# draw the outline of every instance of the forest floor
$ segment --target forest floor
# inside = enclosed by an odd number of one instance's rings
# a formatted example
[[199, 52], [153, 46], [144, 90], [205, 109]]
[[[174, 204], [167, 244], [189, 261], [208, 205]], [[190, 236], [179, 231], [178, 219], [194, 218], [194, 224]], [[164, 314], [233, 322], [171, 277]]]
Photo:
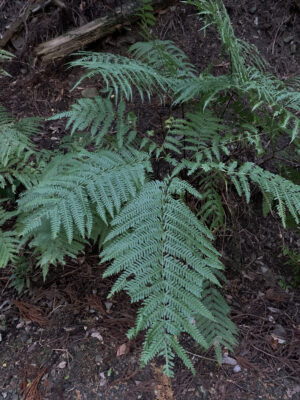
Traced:
[[[227, 282], [222, 292], [231, 308], [231, 317], [239, 329], [239, 344], [226, 362], [219, 367], [212, 352], [203, 353], [187, 338], [182, 338], [195, 364], [196, 372], [194, 376], [178, 361], [176, 365], [176, 377], [171, 380], [162, 375], [159, 359], [141, 370], [138, 366], [143, 339], [143, 334], [129, 342], [125, 333], [134, 323], [137, 308], [125, 294], [118, 294], [107, 302], [106, 297], [114, 280], [101, 278], [105, 266], [99, 264], [96, 249], [89, 249], [85, 255], [49, 272], [46, 281], [42, 281], [40, 272], [33, 267], [27, 274], [31, 284], [20, 295], [10, 285], [10, 267], [0, 271], [0, 399], [87, 400], [97, 399], [112, 400], [173, 400], [198, 399], [283, 400], [300, 398], [300, 291], [292, 283], [296, 278], [282, 250], [285, 245], [300, 254], [300, 235], [294, 230], [283, 230], [275, 214], [263, 219], [259, 199], [252, 207], [240, 203], [232, 212], [232, 219], [219, 235], [217, 245], [226, 266]], [[67, 69], [65, 60], [46, 66], [33, 63], [30, 54], [33, 46], [103, 14], [119, 1], [67, 0], [68, 14], [52, 5], [29, 20], [25, 30], [16, 35], [8, 48], [17, 56], [6, 68], [12, 76], [0, 79], [0, 103], [17, 117], [34, 116], [46, 117], [64, 110], [89, 89], [95, 92], [101, 90], [101, 82], [90, 81], [71, 91], [74, 84], [80, 76], [80, 71]], [[255, 44], [269, 62], [271, 71], [283, 79], [300, 72], [300, 10], [296, 0], [225, 0], [237, 36]], [[213, 73], [224, 73], [228, 67], [221, 54], [220, 43], [213, 30], [208, 30], [206, 37], [200, 32], [201, 24], [192, 9], [179, 3], [159, 15], [153, 32], [160, 38], [172, 40], [185, 51], [201, 72], [211, 63]], [[125, 54], [129, 45], [140, 39], [138, 26], [132, 26], [90, 46], [91, 50]], [[63, 121], [47, 121], [33, 140], [39, 148], [55, 149], [65, 133]], [[170, 110], [158, 104], [145, 104], [135, 103], [134, 110], [142, 121], [140, 129], [158, 129], [159, 119], [167, 117]], [[27, 2], [0, 0], [0, 34]]]

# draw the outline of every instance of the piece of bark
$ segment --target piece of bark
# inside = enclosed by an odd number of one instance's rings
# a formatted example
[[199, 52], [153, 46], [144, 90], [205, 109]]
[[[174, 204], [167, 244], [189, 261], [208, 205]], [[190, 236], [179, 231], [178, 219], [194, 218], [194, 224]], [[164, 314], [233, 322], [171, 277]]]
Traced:
[[[137, 13], [143, 5], [142, 0], [132, 0], [130, 1], [120, 7], [116, 7], [114, 15], [105, 17], [99, 18], [80, 27], [72, 30], [56, 38], [38, 45], [34, 50], [34, 54], [45, 64], [57, 59], [63, 58], [73, 52], [81, 49], [86, 45], [111, 34], [118, 29], [125, 25], [138, 20]], [[152, 0], [151, 4], [155, 11], [169, 6], [177, 2], [177, 0]]]

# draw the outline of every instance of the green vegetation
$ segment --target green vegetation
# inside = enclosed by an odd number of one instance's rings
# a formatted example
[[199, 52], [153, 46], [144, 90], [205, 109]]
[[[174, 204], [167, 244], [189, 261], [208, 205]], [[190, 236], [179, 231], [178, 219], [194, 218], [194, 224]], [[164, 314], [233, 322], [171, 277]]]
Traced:
[[[66, 118], [70, 136], [56, 153], [37, 151], [29, 138], [38, 131], [39, 120], [28, 118], [17, 122], [1, 107], [0, 114], [0, 182], [3, 206], [0, 210], [0, 266], [5, 267], [9, 263], [15, 267], [16, 286], [22, 289], [22, 275], [25, 279], [23, 251], [30, 247], [45, 279], [50, 266], [64, 262], [66, 256], [75, 257], [90, 244], [98, 244], [100, 251], [100, 262], [111, 261], [103, 277], [119, 275], [109, 295], [125, 290], [133, 302], [141, 302], [136, 324], [127, 334], [132, 338], [145, 329], [146, 335], [141, 360], [143, 365], [159, 354], [165, 359], [164, 372], [172, 377], [175, 355], [179, 356], [188, 368], [193, 369], [193, 365], [180, 341], [181, 333], [189, 334], [203, 349], [215, 348], [217, 359], [221, 360], [223, 346], [230, 349], [236, 344], [236, 328], [228, 317], [229, 308], [218, 290], [224, 279], [218, 251], [214, 247], [214, 234], [224, 223], [225, 212], [221, 193], [225, 188], [234, 190], [249, 203], [254, 186], [262, 192], [264, 213], [275, 207], [284, 225], [290, 215], [299, 224], [300, 206], [300, 186], [285, 177], [264, 170], [259, 162], [247, 161], [237, 154], [255, 153], [258, 161], [265, 155], [264, 139], [268, 138], [275, 153], [279, 138], [285, 137], [294, 153], [299, 155], [299, 144], [300, 78], [283, 82], [267, 71], [268, 66], [254, 47], [236, 37], [224, 6], [220, 0], [191, 0], [187, 3], [195, 5], [205, 26], [214, 26], [222, 41], [225, 56], [229, 57], [231, 68], [228, 74], [215, 76], [208, 70], [199, 73], [184, 53], [171, 42], [154, 39], [132, 45], [129, 57], [81, 51], [70, 66], [81, 66], [85, 71], [77, 85], [84, 79], [96, 76], [104, 82], [103, 96], [92, 99], [81, 99], [68, 110], [50, 119]], [[163, 131], [158, 139], [153, 131], [137, 133], [135, 114], [126, 111], [126, 105], [137, 96], [146, 103], [154, 98], [171, 105], [174, 115], [164, 121]], [[152, 180], [152, 166], [162, 159], [167, 166], [161, 180]], [[142, 21], [143, 30], [154, 22], [147, 6]], [[15, 204], [14, 211], [5, 211], [7, 202]], [[183, 111], [184, 117], [175, 118], [178, 107]]]

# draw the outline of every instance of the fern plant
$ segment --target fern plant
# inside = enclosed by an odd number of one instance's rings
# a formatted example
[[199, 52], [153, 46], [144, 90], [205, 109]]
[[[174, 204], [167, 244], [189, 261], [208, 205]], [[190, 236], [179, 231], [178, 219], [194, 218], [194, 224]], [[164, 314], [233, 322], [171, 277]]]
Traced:
[[[16, 192], [21, 187], [29, 189], [38, 181], [36, 179], [42, 167], [42, 161], [35, 151], [33, 144], [30, 139], [30, 136], [36, 134], [39, 128], [40, 119], [36, 118], [27, 118], [17, 121], [0, 105], [0, 202], [2, 205], [0, 208], [0, 267], [4, 267], [10, 262], [16, 265], [18, 258], [20, 240], [16, 231], [12, 224], [8, 222], [17, 215], [17, 212], [7, 211], [4, 203], [15, 201], [16, 197]], [[11, 225], [12, 229], [8, 229]]]
[[[33, 255], [45, 278], [50, 266], [65, 263], [66, 256], [75, 257], [93, 242], [98, 244], [101, 262], [111, 262], [103, 277], [119, 275], [109, 296], [121, 290], [128, 292], [132, 302], [140, 302], [140, 307], [135, 325], [127, 334], [131, 338], [146, 330], [141, 362], [146, 365], [155, 355], [164, 358], [164, 372], [170, 376], [174, 374], [174, 356], [178, 355], [189, 369], [194, 368], [181, 340], [182, 334], [189, 335], [204, 349], [214, 347], [218, 361], [222, 359], [223, 346], [232, 350], [236, 342], [236, 328], [229, 318], [229, 309], [220, 292], [224, 278], [218, 252], [213, 243], [215, 236], [226, 221], [226, 206], [222, 201], [222, 191], [233, 188], [249, 202], [254, 185], [260, 189], [269, 210], [275, 205], [284, 226], [288, 213], [299, 223], [300, 207], [300, 187], [280, 175], [261, 168], [262, 157], [266, 152], [263, 139], [269, 138], [275, 155], [279, 136], [284, 136], [299, 151], [299, 79], [284, 82], [267, 72], [267, 63], [260, 57], [256, 48], [237, 38], [223, 3], [219, 0], [190, 0], [204, 21], [204, 28], [214, 26], [219, 34], [226, 54], [230, 57], [231, 67], [227, 74], [215, 76], [209, 71], [197, 71], [183, 51], [170, 41], [161, 41], [147, 33], [148, 41], [134, 44], [129, 51], [129, 57], [81, 51], [70, 64], [86, 69], [77, 85], [85, 79], [98, 76], [103, 85], [103, 95], [92, 99], [80, 99], [68, 110], [49, 119], [66, 118], [70, 135], [58, 152], [39, 160], [29, 137], [37, 128], [35, 120], [23, 120], [17, 123], [2, 110], [3, 132], [0, 136], [1, 164], [7, 170], [0, 177], [3, 186], [18, 179], [25, 189], [18, 199], [17, 220], [14, 233], [6, 232], [0, 250], [0, 264], [17, 263], [18, 249], [31, 247]], [[159, 139], [156, 131], [138, 132], [137, 117], [131, 112], [127, 112], [127, 104], [137, 94], [142, 100], [155, 98], [171, 105], [170, 114], [163, 123]], [[154, 21], [148, 14], [151, 10], [146, 4], [142, 17], [143, 30]], [[165, 164], [160, 180], [152, 178], [161, 161]], [[12, 215], [7, 213], [0, 221], [3, 225]], [[244, 161], [250, 147], [252, 160]], [[178, 106], [182, 112], [182, 118], [176, 118]]]
[[[10, 61], [14, 56], [14, 55], [7, 51], [2, 49], [0, 49], [0, 62], [3, 61]], [[0, 76], [3, 75], [9, 76], [8, 72], [6, 71], [1, 67], [0, 68]]]

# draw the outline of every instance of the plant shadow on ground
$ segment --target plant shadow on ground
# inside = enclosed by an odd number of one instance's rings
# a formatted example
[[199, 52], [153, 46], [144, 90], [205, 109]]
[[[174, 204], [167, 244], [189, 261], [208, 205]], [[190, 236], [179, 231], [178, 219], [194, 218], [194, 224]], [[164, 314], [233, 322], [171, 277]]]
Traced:
[[[138, 362], [143, 337], [139, 336], [134, 342], [128, 342], [126, 332], [133, 324], [137, 307], [132, 305], [126, 295], [120, 294], [108, 302], [106, 297], [113, 282], [100, 278], [105, 266], [99, 266], [96, 251], [91, 251], [85, 256], [76, 260], [68, 260], [66, 266], [51, 270], [44, 285], [38, 271], [30, 271], [31, 287], [20, 296], [9, 285], [10, 270], [0, 270], [0, 318], [1, 322], [0, 363], [0, 395], [8, 400], [21, 398], [44, 399], [133, 399], [262, 399], [296, 399], [300, 391], [298, 377], [300, 372], [299, 355], [299, 290], [290, 288], [286, 293], [279, 284], [283, 276], [287, 283], [290, 278], [285, 266], [281, 246], [286, 243], [299, 252], [300, 240], [295, 233], [281, 230], [279, 221], [271, 216], [262, 221], [261, 210], [243, 209], [243, 205], [234, 212], [241, 225], [228, 227], [218, 239], [218, 247], [223, 255], [228, 281], [222, 292], [232, 309], [231, 316], [240, 329], [239, 344], [232, 356], [237, 362], [241, 371], [234, 372], [234, 365], [223, 364], [221, 368], [215, 362], [211, 353], [203, 354], [184, 338], [193, 357], [197, 373], [193, 377], [179, 362], [176, 368], [176, 378], [171, 381], [162, 376], [159, 361], [140, 370]], [[300, 27], [295, 2], [269, 1], [253, 4], [247, 1], [225, 1], [235, 27], [237, 35], [255, 43], [280, 77], [294, 75], [299, 65], [299, 54], [291, 52], [291, 47], [285, 38], [292, 35], [296, 40]], [[13, 76], [1, 81], [0, 102], [19, 117], [33, 115], [48, 116], [54, 112], [66, 110], [82, 90], [70, 92], [77, 78], [76, 71], [67, 71], [62, 64], [43, 70], [26, 68], [25, 73], [21, 71], [25, 54], [8, 68]], [[156, 30], [161, 38], [174, 40], [178, 46], [185, 50], [200, 71], [212, 60], [215, 74], [227, 68], [226, 63], [221, 62], [220, 47], [215, 34], [209, 30], [205, 40], [199, 32], [199, 21], [178, 5], [160, 17]], [[50, 121], [35, 139], [39, 148], [55, 148], [64, 134], [63, 121]], [[166, 117], [168, 110], [157, 105], [146, 109], [143, 104], [135, 103], [135, 111], [143, 122], [141, 128], [160, 129], [154, 112]], [[126, 41], [122, 41], [129, 33], [124, 33], [92, 46], [106, 51], [120, 53], [126, 49]], [[97, 86], [98, 82], [89, 82], [89, 86]], [[238, 233], [232, 238], [233, 229]], [[132, 31], [131, 36], [139, 36]]]

